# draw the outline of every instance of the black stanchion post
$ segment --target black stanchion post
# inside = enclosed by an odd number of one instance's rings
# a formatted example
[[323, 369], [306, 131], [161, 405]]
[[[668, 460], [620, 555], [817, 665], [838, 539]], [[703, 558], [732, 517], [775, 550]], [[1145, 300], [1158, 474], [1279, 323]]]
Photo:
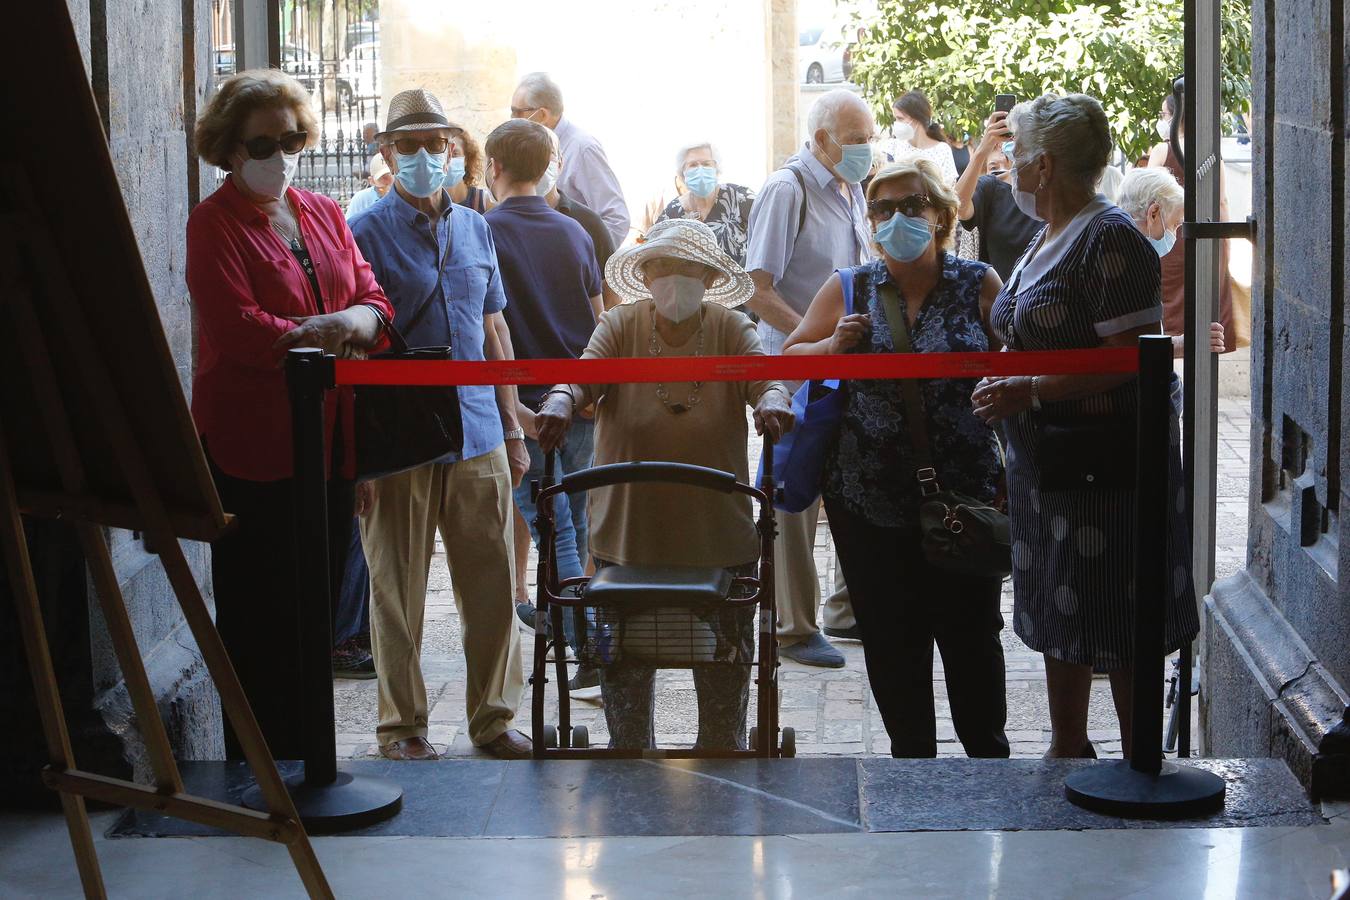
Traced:
[[1106, 814], [1140, 818], [1185, 818], [1209, 814], [1223, 808], [1225, 781], [1211, 773], [1164, 762], [1162, 752], [1165, 610], [1169, 576], [1167, 562], [1171, 517], [1169, 508], [1170, 436], [1170, 381], [1172, 373], [1172, 349], [1170, 337], [1154, 335], [1139, 338], [1138, 423], [1135, 499], [1136, 515], [1135, 619], [1130, 760], [1126, 762], [1100, 762], [1077, 771], [1065, 781], [1066, 797], [1076, 805]]
[[[402, 789], [390, 780], [368, 776], [357, 776], [337, 770], [331, 659], [332, 636], [328, 526], [328, 488], [324, 401], [327, 391], [334, 386], [333, 357], [314, 347], [288, 351], [285, 372], [292, 409], [293, 463], [296, 540], [296, 592], [300, 622], [303, 708], [295, 713], [302, 718], [305, 756], [303, 776], [285, 779], [302, 822], [310, 832], [329, 833], [359, 828], [389, 818], [401, 809]], [[264, 810], [268, 808], [256, 786], [246, 792], [242, 801], [249, 807]]]

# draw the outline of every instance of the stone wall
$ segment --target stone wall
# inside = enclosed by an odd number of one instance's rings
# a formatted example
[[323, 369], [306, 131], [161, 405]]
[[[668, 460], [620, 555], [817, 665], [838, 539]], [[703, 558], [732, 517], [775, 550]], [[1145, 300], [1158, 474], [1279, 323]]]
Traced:
[[1345, 367], [1346, 178], [1346, 4], [1341, 0], [1257, 0], [1253, 3], [1254, 103], [1253, 212], [1259, 226], [1253, 286], [1252, 385], [1252, 482], [1247, 570], [1216, 585], [1206, 604], [1205, 691], [1202, 697], [1205, 747], [1213, 756], [1281, 756], [1317, 794], [1350, 792], [1350, 734], [1344, 721], [1350, 672], [1350, 593], [1341, 584], [1341, 571], [1350, 579], [1350, 538], [1339, 520], [1347, 506], [1350, 451], [1342, 436], [1348, 401], [1342, 389]]
[[[115, 170], [185, 392], [190, 390], [194, 352], [193, 315], [184, 279], [186, 218], [208, 178], [190, 153], [189, 135], [208, 80], [210, 0], [68, 0], [107, 135]], [[149, 774], [118, 665], [78, 551], [67, 528], [36, 522], [29, 536], [80, 765], [99, 772]], [[180, 758], [221, 757], [223, 750], [218, 700], [159, 563], [132, 531], [108, 531], [115, 565], [143, 658]], [[10, 687], [0, 705], [11, 704], [23, 721], [33, 722], [29, 686], [13, 628], [0, 628], [0, 683]], [[33, 744], [0, 753], [0, 782], [29, 777], [43, 757], [31, 758]], [[190, 562], [209, 598], [209, 549], [202, 544], [184, 544]], [[9, 615], [8, 595], [0, 603]], [[96, 234], [96, 223], [84, 223]]]

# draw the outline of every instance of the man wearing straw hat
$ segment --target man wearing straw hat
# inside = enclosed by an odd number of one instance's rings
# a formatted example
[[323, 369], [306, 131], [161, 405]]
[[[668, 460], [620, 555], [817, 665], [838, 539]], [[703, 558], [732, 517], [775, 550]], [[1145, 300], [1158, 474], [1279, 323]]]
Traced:
[[[714, 234], [703, 222], [675, 218], [654, 225], [643, 242], [616, 252], [606, 267], [607, 280], [624, 302], [603, 315], [581, 358], [740, 356], [763, 354], [751, 321], [733, 310], [755, 290], [749, 275], [721, 250]], [[683, 462], [734, 473], [740, 482], [748, 481], [746, 406], [752, 407], [756, 431], [779, 439], [793, 424], [789, 393], [779, 381], [603, 384], [560, 384], [548, 390], [536, 419], [540, 444], [547, 452], [564, 438], [578, 408], [596, 404], [595, 457], [596, 465], [641, 460]], [[591, 497], [591, 549], [597, 565], [722, 567], [743, 575], [760, 554], [749, 498], [671, 485], [622, 485], [598, 490]], [[692, 666], [699, 707], [699, 750], [744, 749], [749, 666], [709, 663]], [[623, 659], [600, 669], [605, 712], [613, 749], [639, 749], [653, 745], [652, 702], [653, 667]], [[739, 662], [753, 657], [753, 609], [716, 618], [717, 639]]]
[[[421, 640], [429, 566], [437, 528], [441, 534], [462, 619], [467, 676], [465, 698], [469, 736], [475, 745], [500, 758], [527, 758], [532, 749], [529, 739], [511, 727], [524, 686], [513, 604], [511, 491], [529, 464], [516, 414], [514, 388], [463, 385], [459, 390], [464, 430], [463, 449], [417, 469], [383, 478], [366, 487], [362, 536], [372, 576], [372, 643], [379, 680], [379, 742], [383, 756], [400, 760], [435, 760], [437, 752], [428, 741], [428, 704], [420, 666]], [[451, 127], [437, 99], [423, 88], [401, 92], [391, 100], [386, 128], [378, 135], [384, 160], [395, 175], [394, 188], [351, 223], [354, 238], [395, 308], [397, 326], [410, 346], [452, 345], [456, 360], [478, 361], [505, 357], [495, 326], [506, 304], [491, 232], [482, 216], [467, 207], [453, 205], [446, 190]]]

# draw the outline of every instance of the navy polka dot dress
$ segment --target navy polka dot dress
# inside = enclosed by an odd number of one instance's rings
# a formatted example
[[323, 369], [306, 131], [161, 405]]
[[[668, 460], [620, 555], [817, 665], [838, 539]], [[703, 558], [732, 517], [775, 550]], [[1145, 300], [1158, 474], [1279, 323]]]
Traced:
[[[1131, 665], [1133, 644], [1135, 515], [1133, 490], [1044, 492], [1040, 487], [1036, 414], [1028, 411], [1004, 421], [1014, 568], [1014, 628], [1027, 646], [1064, 661], [1108, 671]], [[1013, 274], [992, 308], [992, 324], [1011, 350], [1062, 350], [1099, 348], [1107, 337], [1161, 321], [1160, 268], [1157, 254], [1125, 213], [1100, 198], [1083, 214], [1078, 235], [1063, 234], [1067, 244], [1060, 252], [1044, 250], [1038, 279], [1031, 268]], [[1169, 652], [1194, 639], [1200, 627], [1189, 565], [1189, 535], [1181, 477], [1179, 411], [1174, 407], [1172, 424], [1172, 526], [1169, 538], [1169, 581], [1166, 596], [1166, 647]], [[1056, 417], [1112, 417], [1133, 424], [1138, 403], [1133, 379], [1115, 389], [1077, 400], [1045, 405], [1045, 412]]]

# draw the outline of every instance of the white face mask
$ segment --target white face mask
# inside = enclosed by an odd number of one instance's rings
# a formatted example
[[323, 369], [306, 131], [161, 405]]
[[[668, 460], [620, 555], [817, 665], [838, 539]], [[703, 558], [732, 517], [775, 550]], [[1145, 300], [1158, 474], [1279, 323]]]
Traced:
[[542, 197], [547, 195], [553, 188], [557, 181], [559, 173], [559, 167], [556, 159], [551, 159], [544, 174], [536, 185], [536, 195]]
[[672, 322], [679, 323], [698, 313], [707, 287], [701, 278], [675, 274], [652, 279], [649, 287], [658, 313]]
[[1160, 118], [1156, 123], [1156, 130], [1158, 135], [1161, 140], [1166, 141], [1170, 140], [1171, 128], [1171, 120], [1167, 118]]
[[1014, 199], [1016, 205], [1023, 214], [1036, 221], [1044, 221], [1044, 217], [1036, 212], [1036, 192], [1021, 190], [1018, 186], [1018, 172], [1024, 166], [1036, 162], [1036, 157], [1020, 165], [1014, 165], [1010, 173], [1010, 185], [1013, 189]]
[[298, 167], [299, 153], [286, 154], [279, 148], [272, 156], [262, 160], [248, 158], [236, 170], [246, 186], [256, 194], [276, 199], [283, 196]]
[[893, 128], [893, 134], [896, 139], [902, 141], [910, 141], [915, 136], [915, 128], [907, 122], [896, 122]]

